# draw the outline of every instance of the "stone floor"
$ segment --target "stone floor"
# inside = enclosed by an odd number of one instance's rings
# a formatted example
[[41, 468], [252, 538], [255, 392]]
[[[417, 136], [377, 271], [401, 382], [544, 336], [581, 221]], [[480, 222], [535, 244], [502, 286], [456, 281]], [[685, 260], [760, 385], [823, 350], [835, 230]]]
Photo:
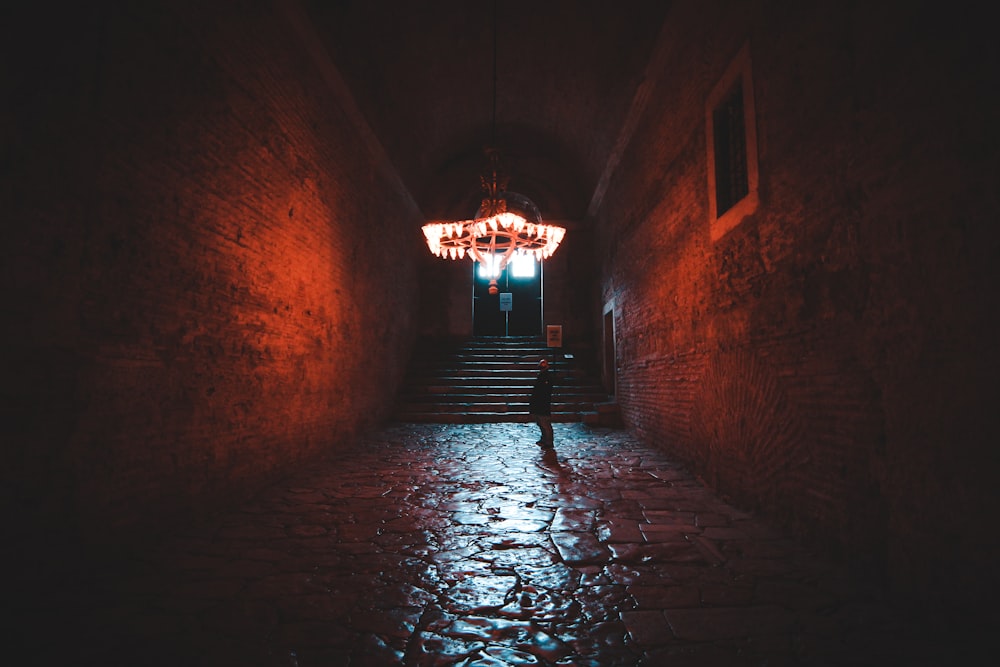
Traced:
[[33, 653], [38, 664], [342, 666], [347, 665], [455, 665], [482, 667], [508, 665], [870, 665], [949, 664], [959, 641], [927, 632], [855, 585], [837, 569], [761, 519], [726, 504], [663, 454], [639, 444], [625, 432], [557, 423], [555, 452], [538, 449], [535, 426], [524, 424], [438, 425], [393, 425], [358, 442], [354, 452], [304, 472], [260, 495], [255, 501], [138, 555], [127, 567], [109, 564], [66, 586], [59, 610], [39, 601], [35, 610], [50, 626]]

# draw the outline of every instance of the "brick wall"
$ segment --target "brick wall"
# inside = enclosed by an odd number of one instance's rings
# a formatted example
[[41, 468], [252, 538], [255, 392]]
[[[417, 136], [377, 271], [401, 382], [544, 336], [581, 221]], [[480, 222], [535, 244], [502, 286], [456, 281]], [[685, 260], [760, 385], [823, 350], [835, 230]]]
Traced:
[[[990, 115], [996, 90], [984, 84], [997, 55], [995, 41], [980, 33], [975, 18], [916, 12], [907, 4], [779, 3], [678, 2], [670, 12], [664, 46], [669, 50], [649, 104], [596, 220], [603, 303], [615, 302], [620, 402], [629, 427], [687, 461], [698, 474], [736, 502], [778, 516], [816, 543], [877, 574], [884, 574], [895, 589], [921, 599], [969, 599], [996, 589], [996, 538], [983, 532], [997, 511], [994, 398], [996, 297], [987, 277], [997, 248], [997, 133]], [[743, 223], [714, 243], [709, 236], [705, 99], [744, 43], [751, 52], [760, 164], [760, 207]]]
[[422, 253], [419, 263], [420, 278], [419, 311], [421, 335], [430, 338], [468, 337], [472, 335], [473, 325], [472, 305], [473, 277], [472, 261], [465, 259], [461, 261], [440, 258], [431, 254], [422, 238], [418, 245]]
[[[3, 449], [3, 505], [34, 539], [106, 540], [125, 530], [200, 511], [221, 498], [241, 497], [281, 472], [348, 443], [351, 435], [384, 417], [415, 336], [415, 259], [421, 216], [382, 163], [284, 17], [268, 3], [243, 3], [238, 11], [144, 4], [111, 10], [95, 5], [51, 17], [24, 16], [25, 35], [6, 45], [21, 66], [11, 71], [3, 120], [4, 279], [9, 297], [4, 327], [3, 400], [11, 415]], [[11, 539], [14, 549], [30, 544]]]
[[592, 356], [592, 333], [589, 328], [589, 311], [594, 299], [595, 275], [590, 258], [592, 254], [592, 230], [587, 226], [571, 220], [565, 221], [556, 220], [549, 222], [566, 227], [567, 232], [558, 250], [544, 263], [544, 323], [563, 326], [563, 346], [565, 351], [578, 355], [580, 361], [589, 361]]

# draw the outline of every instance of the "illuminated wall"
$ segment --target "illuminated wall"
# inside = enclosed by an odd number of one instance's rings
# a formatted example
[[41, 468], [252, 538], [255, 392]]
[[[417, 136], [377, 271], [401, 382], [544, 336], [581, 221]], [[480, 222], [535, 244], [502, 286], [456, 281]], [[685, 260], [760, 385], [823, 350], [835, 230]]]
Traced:
[[[699, 475], [736, 503], [779, 517], [815, 542], [920, 599], [972, 598], [992, 584], [972, 577], [995, 570], [996, 537], [982, 533], [997, 509], [994, 386], [997, 366], [995, 293], [986, 277], [997, 249], [998, 173], [993, 91], [982, 83], [997, 55], [995, 42], [964, 19], [887, 3], [879, 8], [834, 4], [675, 2], [659, 47], [654, 92], [607, 195], [596, 226], [603, 302], [614, 307], [620, 404], [629, 427], [687, 461]], [[759, 176], [756, 207], [733, 228], [713, 239], [708, 175], [709, 101], [743, 50], [749, 67]]]
[[369, 144], [285, 17], [267, 3], [242, 5], [242, 13], [143, 5], [113, 9], [61, 9], [57, 21], [32, 14], [22, 24], [46, 26], [7, 46], [17, 53], [4, 116], [4, 279], [7, 294], [2, 395], [11, 415], [3, 449], [3, 505], [28, 538], [7, 540], [14, 551], [61, 538], [100, 542], [130, 528], [200, 512], [209, 501], [244, 496], [275, 475], [347, 443], [351, 435], [385, 417], [415, 334], [415, 260], [422, 217]]

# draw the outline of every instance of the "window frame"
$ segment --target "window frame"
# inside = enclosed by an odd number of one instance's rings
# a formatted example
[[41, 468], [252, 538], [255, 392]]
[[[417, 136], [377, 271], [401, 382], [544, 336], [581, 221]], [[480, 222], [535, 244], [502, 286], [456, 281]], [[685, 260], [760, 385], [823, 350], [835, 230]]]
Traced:
[[[744, 44], [708, 96], [705, 106], [710, 235], [713, 242], [718, 240], [757, 210], [759, 203], [759, 173], [754, 92], [749, 44]], [[715, 141], [715, 112], [726, 102], [737, 85], [742, 88], [745, 153], [748, 193], [719, 215], [718, 209], [718, 198], [716, 178]]]

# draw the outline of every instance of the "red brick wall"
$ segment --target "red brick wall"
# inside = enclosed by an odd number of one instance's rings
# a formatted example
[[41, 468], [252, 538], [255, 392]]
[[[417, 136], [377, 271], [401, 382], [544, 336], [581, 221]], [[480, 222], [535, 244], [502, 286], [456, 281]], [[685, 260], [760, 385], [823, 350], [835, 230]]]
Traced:
[[74, 533], [99, 541], [122, 529], [155, 525], [159, 517], [200, 511], [209, 500], [246, 494], [272, 476], [349, 442], [350, 435], [385, 417], [416, 332], [414, 251], [419, 241], [420, 215], [381, 163], [285, 19], [267, 3], [242, 3], [240, 10], [156, 9], [142, 2], [134, 8], [86, 9], [21, 24], [44, 26], [12, 44], [21, 67], [11, 71], [3, 119], [4, 282], [7, 286], [2, 394], [11, 416], [3, 450], [3, 505], [39, 534]]
[[472, 336], [473, 327], [472, 298], [473, 288], [473, 263], [467, 259], [459, 260], [443, 259], [431, 253], [422, 239], [419, 245], [422, 254], [419, 263], [420, 278], [419, 311], [421, 335], [430, 338], [441, 339]]
[[545, 324], [561, 325], [563, 329], [563, 344], [565, 351], [579, 355], [581, 362], [592, 357], [592, 333], [589, 328], [589, 307], [595, 297], [595, 274], [593, 265], [589, 260], [592, 254], [592, 231], [589, 226], [572, 221], [550, 221], [567, 229], [566, 236], [555, 253], [544, 263], [544, 314]]
[[[997, 137], [988, 63], [997, 63], [996, 41], [977, 30], [976, 19], [914, 13], [909, 3], [874, 10], [848, 4], [676, 2], [663, 42], [668, 51], [649, 105], [605, 199], [597, 224], [602, 300], [615, 303], [620, 402], [629, 427], [684, 459], [709, 482], [737, 502], [780, 517], [817, 542], [871, 571], [885, 571], [894, 588], [924, 599], [971, 598], [996, 589], [996, 537], [983, 532], [997, 510], [995, 386], [996, 297], [989, 277], [998, 246]], [[742, 44], [750, 44], [760, 159], [760, 205], [756, 213], [715, 243], [709, 237], [705, 100]]]

